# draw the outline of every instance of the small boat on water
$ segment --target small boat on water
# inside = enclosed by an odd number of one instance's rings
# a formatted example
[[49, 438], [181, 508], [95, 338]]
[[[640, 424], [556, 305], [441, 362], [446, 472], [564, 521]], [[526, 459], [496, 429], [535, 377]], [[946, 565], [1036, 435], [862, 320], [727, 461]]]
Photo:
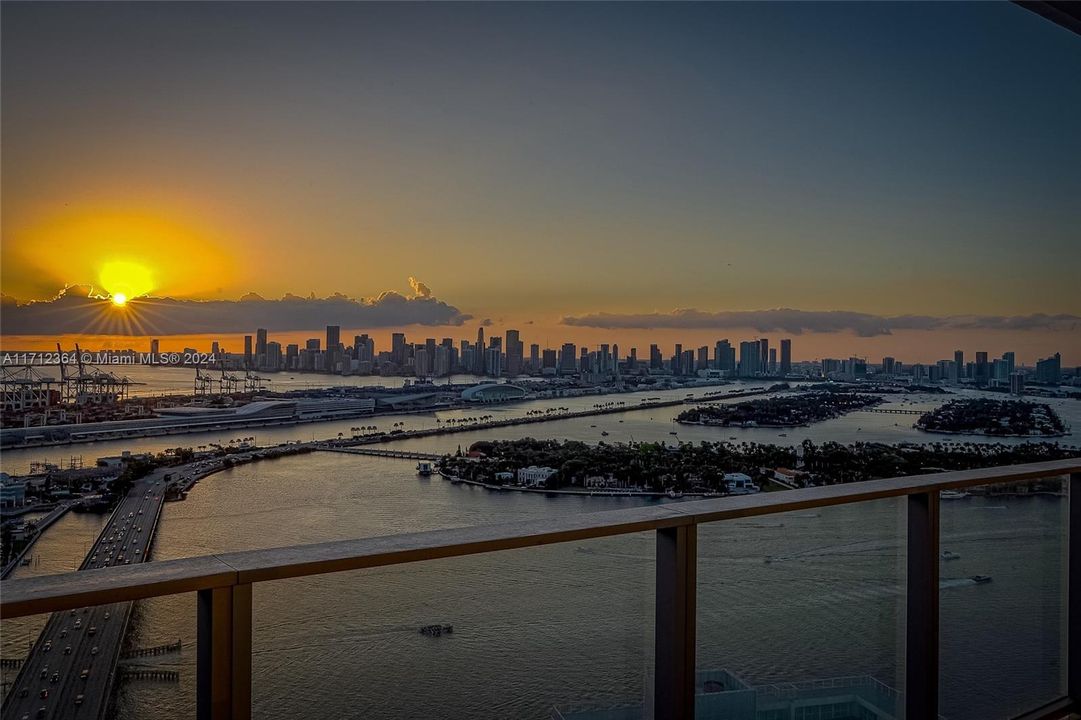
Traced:
[[434, 624], [424, 626], [419, 629], [419, 633], [431, 637], [439, 637], [445, 634], [449, 634], [453, 633], [453, 625], [446, 625]]
[[417, 474], [424, 477], [431, 476], [433, 472], [433, 466], [431, 462], [427, 461], [419, 461], [416, 467]]
[[945, 550], [940, 554], [940, 558], [945, 561], [961, 559], [959, 554], [946, 550]]
[[973, 575], [970, 579], [977, 584], [984, 584], [989, 583], [993, 580], [991, 576], [981, 575]]
[[602, 431], [601, 435], [603, 436], [607, 436], [610, 434], [606, 431]]
[[940, 492], [940, 499], [945, 500], [953, 500], [962, 499], [968, 497], [968, 493], [963, 491], [951, 490], [944, 490]]

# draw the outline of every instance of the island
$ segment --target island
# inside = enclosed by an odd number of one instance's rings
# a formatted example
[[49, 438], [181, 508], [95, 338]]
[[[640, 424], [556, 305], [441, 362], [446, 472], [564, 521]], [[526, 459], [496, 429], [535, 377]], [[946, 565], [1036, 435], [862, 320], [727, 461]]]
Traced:
[[541, 440], [526, 438], [512, 441], [480, 441], [438, 461], [439, 474], [451, 482], [475, 484], [497, 490], [635, 495], [690, 495], [713, 496], [860, 481], [872, 479], [1044, 461], [1081, 456], [1081, 449], [1048, 442], [1012, 443], [857, 443], [848, 445], [832, 442], [817, 444], [808, 439], [795, 446], [754, 443], [711, 442], [671, 444], [655, 442], [589, 444], [578, 441]]
[[676, 417], [676, 421], [685, 424], [750, 427], [784, 428], [802, 426], [838, 417], [852, 411], [874, 406], [882, 402], [882, 398], [878, 396], [852, 392], [830, 391], [815, 391], [725, 405], [700, 405], [682, 412]]
[[915, 424], [916, 428], [928, 432], [998, 436], [1028, 436], [1055, 437], [1068, 435], [1068, 429], [1053, 409], [1048, 404], [1023, 401], [975, 398], [953, 400], [921, 416]]

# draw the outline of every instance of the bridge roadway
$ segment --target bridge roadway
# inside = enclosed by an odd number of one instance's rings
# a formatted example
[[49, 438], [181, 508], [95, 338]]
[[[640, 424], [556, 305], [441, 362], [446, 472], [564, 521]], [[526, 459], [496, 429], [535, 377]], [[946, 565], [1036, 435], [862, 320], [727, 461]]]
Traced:
[[[48, 620], [22, 667], [3, 704], [3, 720], [47, 718], [51, 720], [98, 720], [105, 715], [116, 671], [116, 667], [132, 603], [128, 602], [55, 613]], [[83, 562], [79, 570], [91, 570], [111, 565], [140, 563], [145, 560], [150, 548], [165, 494], [164, 473], [177, 473], [178, 467], [158, 469], [135, 483], [127, 496], [115, 510]], [[47, 690], [47, 698], [41, 698], [42, 690]]]
[[436, 461], [442, 458], [442, 455], [428, 453], [408, 451], [400, 451], [376, 449], [349, 447], [338, 447], [328, 444], [323, 445], [316, 445], [316, 449], [332, 452], [337, 452], [351, 454], [414, 460], [421, 460]]

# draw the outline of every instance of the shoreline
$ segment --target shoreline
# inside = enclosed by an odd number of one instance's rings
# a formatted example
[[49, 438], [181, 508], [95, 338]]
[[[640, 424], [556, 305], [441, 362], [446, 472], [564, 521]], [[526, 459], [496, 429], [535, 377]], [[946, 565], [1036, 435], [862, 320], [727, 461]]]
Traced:
[[441, 470], [436, 470], [438, 475], [454, 484], [466, 484], [495, 491], [512, 491], [539, 494], [549, 494], [604, 497], [642, 497], [652, 499], [661, 499], [666, 498], [675, 500], [684, 497], [702, 498], [707, 497], [728, 497], [728, 495], [712, 493], [695, 493], [691, 492], [681, 493], [677, 496], [672, 496], [664, 492], [620, 490], [580, 490], [528, 488], [519, 486], [495, 485], [467, 479], [448, 474]]

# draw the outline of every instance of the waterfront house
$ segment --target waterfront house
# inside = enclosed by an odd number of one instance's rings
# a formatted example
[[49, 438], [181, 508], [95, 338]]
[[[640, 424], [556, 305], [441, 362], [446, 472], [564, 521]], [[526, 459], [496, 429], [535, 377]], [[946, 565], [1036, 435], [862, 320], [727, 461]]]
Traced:
[[523, 486], [530, 487], [544, 486], [549, 478], [557, 472], [557, 469], [549, 467], [530, 466], [526, 468], [520, 468], [517, 472], [518, 483]]

